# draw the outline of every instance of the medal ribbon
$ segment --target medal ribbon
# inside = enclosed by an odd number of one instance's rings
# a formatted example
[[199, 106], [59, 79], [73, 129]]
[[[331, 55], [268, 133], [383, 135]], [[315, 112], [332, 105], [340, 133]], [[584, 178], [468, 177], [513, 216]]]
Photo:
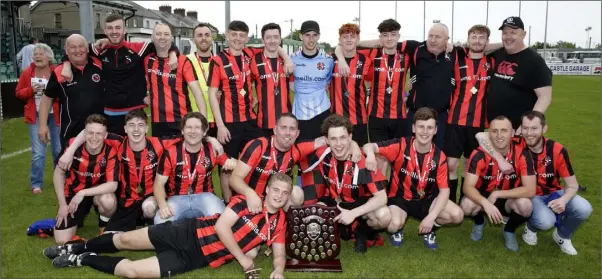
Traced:
[[[242, 77], [241, 78], [236, 80], [237, 85], [240, 84], [241, 91], [246, 89], [244, 87], [246, 79], [246, 74], [245, 59], [244, 52], [241, 52], [241, 55], [242, 71], [239, 67], [237, 61], [236, 63], [236, 59], [229, 49], [227, 51], [228, 55], [234, 58], [234, 63], [232, 63], [235, 68], [239, 73]], [[239, 82], [239, 80], [242, 80], [242, 83]]]
[[338, 162], [334, 156], [333, 155], [332, 159], [331, 164], [333, 167], [335, 175], [335, 179], [337, 188], [337, 193], [340, 197], [340, 195], [342, 191], [343, 185], [347, 171], [351, 164], [351, 162], [347, 160], [344, 164], [344, 168], [342, 176], [339, 182], [337, 166]]
[[186, 165], [188, 165], [188, 171], [187, 169], [188, 178], [190, 186], [194, 189], [193, 181], [196, 177], [197, 176], [197, 172], [200, 162], [200, 161], [204, 154], [202, 152], [202, 147], [197, 156], [196, 164], [195, 165], [194, 170], [191, 174], [191, 168], [192, 168], [189, 161], [190, 156], [186, 150], [184, 144], [182, 144], [182, 148]]
[[430, 173], [430, 167], [429, 165], [434, 153], [434, 145], [435, 144], [431, 143], [431, 147], [428, 153], [425, 157], [421, 166], [418, 159], [418, 153], [414, 144], [415, 138], [412, 143], [412, 147], [414, 151], [415, 157], [415, 162], [419, 179], [417, 190], [420, 195], [421, 192], [423, 197], [424, 193], [424, 190], [428, 181], [427, 177]]
[[389, 68], [388, 63], [388, 57], [389, 55], [384, 53], [384, 51], [383, 49], [384, 59], [385, 66], [387, 69], [387, 84], [392, 88], [394, 70], [396, 66], [398, 59], [399, 52], [397, 50], [394, 57], [394, 62], [392, 68]]
[[279, 72], [280, 66], [280, 59], [281, 58], [277, 57], [277, 67], [275, 73], [273, 70], [271, 66], [271, 59], [266, 56], [264, 51], [264, 58], [269, 69], [270, 70], [274, 85], [274, 88], [278, 88], [279, 82], [279, 76], [280, 70]]

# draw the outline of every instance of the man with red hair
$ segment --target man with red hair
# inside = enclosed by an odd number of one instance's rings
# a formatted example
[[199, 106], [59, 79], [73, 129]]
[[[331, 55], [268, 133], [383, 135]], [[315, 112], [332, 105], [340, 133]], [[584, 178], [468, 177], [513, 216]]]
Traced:
[[[335, 63], [333, 69], [333, 78], [330, 83], [331, 114], [332, 113], [349, 118], [354, 126], [352, 138], [360, 145], [365, 145], [368, 141], [367, 123], [368, 117], [366, 106], [366, 89], [370, 87], [370, 84], [368, 72], [372, 63], [371, 58], [365, 53], [357, 52], [357, 47], [360, 37], [360, 29], [358, 25], [348, 23], [342, 25], [339, 30], [339, 43], [341, 47], [340, 52], [334, 54]], [[349, 76], [339, 73], [338, 59], [344, 59], [349, 67]]]

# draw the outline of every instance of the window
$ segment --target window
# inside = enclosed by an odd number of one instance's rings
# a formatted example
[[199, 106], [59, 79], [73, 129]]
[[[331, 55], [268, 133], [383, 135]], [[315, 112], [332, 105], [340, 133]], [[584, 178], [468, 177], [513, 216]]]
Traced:
[[54, 16], [54, 22], [55, 28], [62, 29], [62, 14], [60, 13], [55, 13]]
[[100, 23], [100, 13], [96, 13], [96, 28], [101, 28]]
[[137, 23], [136, 19], [132, 19], [134, 29], [135, 28], [137, 27]]
[[150, 28], [150, 24], [149, 20], [146, 20], [145, 28]]

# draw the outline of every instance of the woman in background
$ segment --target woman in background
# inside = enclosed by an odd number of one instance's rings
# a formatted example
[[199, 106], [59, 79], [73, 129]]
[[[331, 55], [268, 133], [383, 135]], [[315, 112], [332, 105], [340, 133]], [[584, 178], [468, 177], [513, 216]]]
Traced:
[[[38, 114], [40, 99], [45, 89], [51, 73], [55, 69], [54, 60], [54, 54], [51, 48], [47, 45], [42, 43], [37, 43], [34, 48], [33, 62], [21, 73], [16, 90], [16, 97], [25, 101], [24, 112], [25, 122], [29, 125], [29, 130], [32, 154], [30, 177], [30, 186], [33, 194], [40, 194], [43, 185], [46, 154], [46, 144], [41, 141], [38, 136], [39, 119]], [[53, 103], [48, 121], [53, 159], [53, 166], [57, 157], [61, 150], [60, 137], [60, 130], [59, 107], [58, 98]], [[54, 114], [54, 120], [51, 118]]]

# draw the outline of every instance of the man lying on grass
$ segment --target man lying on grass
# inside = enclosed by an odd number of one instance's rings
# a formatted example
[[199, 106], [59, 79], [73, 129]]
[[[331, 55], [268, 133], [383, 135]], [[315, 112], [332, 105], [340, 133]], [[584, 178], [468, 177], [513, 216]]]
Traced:
[[[245, 272], [255, 269], [253, 259], [257, 253], [255, 248], [265, 243], [273, 248], [273, 271], [269, 278], [283, 278], [285, 263], [285, 214], [282, 208], [288, 200], [292, 187], [292, 179], [284, 173], [276, 173], [269, 179], [262, 211], [256, 214], [250, 213], [244, 195], [234, 196], [223, 213], [208, 217], [182, 219], [174, 222], [168, 222], [123, 233], [102, 235], [84, 242], [83, 240], [73, 241], [63, 245], [49, 247], [44, 250], [44, 256], [53, 259], [53, 266], [58, 267], [88, 266], [103, 272], [129, 278], [154, 278], [165, 277], [208, 266], [216, 268], [235, 258]], [[156, 256], [136, 261], [132, 261], [122, 257], [101, 256], [96, 253], [112, 253], [124, 250], [154, 250], [158, 252]]]

